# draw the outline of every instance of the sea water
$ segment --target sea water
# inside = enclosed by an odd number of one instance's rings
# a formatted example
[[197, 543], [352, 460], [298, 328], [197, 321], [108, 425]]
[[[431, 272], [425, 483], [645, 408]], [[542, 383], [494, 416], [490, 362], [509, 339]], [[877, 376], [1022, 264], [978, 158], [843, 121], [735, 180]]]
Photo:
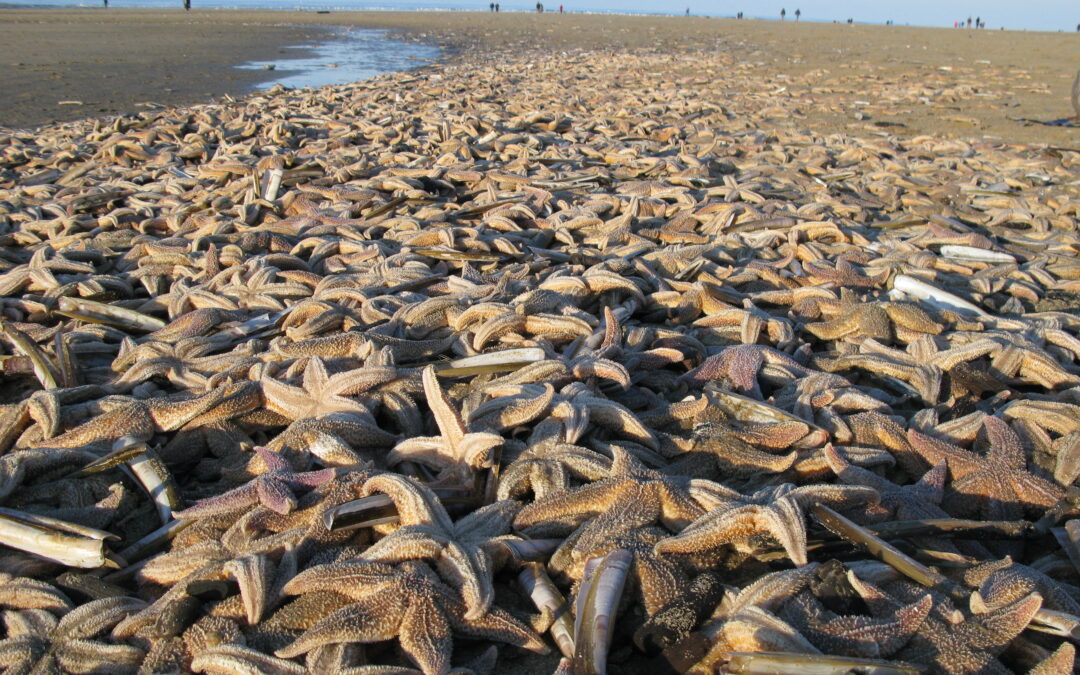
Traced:
[[325, 40], [317, 44], [295, 46], [296, 56], [291, 58], [287, 54], [274, 61], [257, 61], [241, 64], [240, 69], [267, 70], [267, 80], [256, 86], [260, 89], [267, 89], [279, 84], [291, 88], [314, 87], [349, 83], [370, 78], [383, 73], [402, 71], [431, 62], [440, 56], [440, 48], [388, 38], [385, 30], [356, 28], [340, 28], [328, 32]]

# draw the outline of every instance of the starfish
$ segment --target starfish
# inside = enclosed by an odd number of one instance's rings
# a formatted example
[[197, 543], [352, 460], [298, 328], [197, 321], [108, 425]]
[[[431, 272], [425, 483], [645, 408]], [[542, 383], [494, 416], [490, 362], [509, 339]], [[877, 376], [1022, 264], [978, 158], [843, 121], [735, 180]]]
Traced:
[[228, 419], [251, 409], [242, 385], [216, 389], [199, 396], [183, 400], [156, 398], [129, 401], [73, 429], [53, 438], [37, 442], [34, 447], [61, 448], [72, 448], [90, 445], [112, 444], [118, 438], [129, 435], [145, 440], [160, 432], [174, 431], [207, 416], [220, 420]]
[[697, 675], [714, 674], [725, 654], [731, 651], [782, 651], [815, 654], [820, 651], [795, 629], [775, 614], [782, 605], [804, 589], [814, 576], [820, 563], [811, 563], [805, 567], [769, 573], [742, 589], [727, 593], [715, 614], [715, 618], [704, 626], [701, 631], [709, 640], [711, 645], [709, 653], [687, 672]]
[[0, 641], [0, 667], [6, 667], [5, 672], [18, 673], [43, 672], [102, 672], [135, 673], [144, 657], [142, 650], [132, 646], [102, 642], [94, 638], [127, 616], [145, 607], [145, 602], [135, 598], [120, 596], [94, 600], [68, 612], [59, 620], [46, 610], [32, 609], [16, 613], [6, 613], [7, 639]]
[[[939, 620], [931, 612], [906, 646], [894, 655], [897, 659], [931, 667], [937, 671], [949, 673], [1011, 673], [995, 659], [1020, 632], [1024, 630], [1041, 606], [1041, 597], [1033, 594], [987, 613], [975, 615], [957, 624], [949, 625]], [[898, 601], [891, 604], [896, 610], [902, 606]]]
[[859, 267], [844, 259], [837, 259], [833, 269], [820, 264], [808, 263], [803, 268], [809, 278], [818, 282], [831, 282], [840, 287], [849, 288], [861, 287], [866, 288], [872, 288], [882, 283], [890, 275], [890, 270], [886, 269], [872, 277], [865, 275]]
[[365, 367], [329, 376], [321, 358], [311, 356], [304, 370], [302, 387], [289, 385], [269, 377], [264, 377], [261, 381], [267, 408], [290, 419], [315, 418], [332, 413], [344, 412], [370, 416], [370, 412], [364, 404], [345, 397], [362, 392], [400, 377], [394, 367]]
[[830, 444], [826, 444], [824, 453], [830, 469], [835, 473], [839, 481], [847, 485], [856, 485], [871, 488], [879, 493], [881, 506], [888, 510], [891, 519], [900, 520], [908, 520], [948, 518], [948, 514], [938, 506], [943, 499], [947, 472], [946, 464], [942, 461], [928, 471], [913, 485], [899, 486], [878, 474], [850, 463], [837, 448]]
[[946, 498], [946, 507], [952, 502], [955, 508], [947, 509], [955, 515], [961, 516], [978, 513], [985, 519], [998, 520], [1013, 520], [1022, 518], [1024, 509], [1053, 507], [1066, 493], [1060, 486], [1032, 474], [1026, 470], [1025, 452], [1017, 436], [1003, 420], [987, 415], [983, 421], [983, 428], [990, 445], [989, 451], [983, 456], [909, 429], [908, 436], [911, 446], [929, 463], [947, 462], [952, 480], [953, 499]]
[[[785, 455], [772, 454], [755, 448], [752, 444], [741, 438], [739, 432], [719, 423], [704, 423], [694, 428], [694, 449], [712, 453], [716, 456], [725, 475], [745, 476], [760, 473], [777, 473], [785, 471], [793, 466], [798, 457], [798, 451], [793, 451]], [[806, 425], [802, 425], [803, 428], [794, 441], [805, 435]]]
[[883, 378], [888, 382], [895, 382], [904, 390], [914, 393], [927, 405], [937, 404], [941, 386], [942, 370], [925, 362], [902, 350], [892, 349], [872, 338], [866, 338], [859, 346], [859, 354], [845, 354], [834, 358], [823, 356], [815, 357], [813, 362], [823, 370], [834, 373], [854, 369], [862, 370], [874, 377]]
[[0, 606], [21, 610], [30, 609], [38, 609], [61, 613], [72, 608], [73, 604], [64, 593], [47, 583], [37, 580], [24, 577], [18, 577], [5, 573], [0, 572]]
[[317, 566], [305, 570], [288, 582], [284, 592], [293, 595], [329, 590], [344, 593], [355, 602], [322, 618], [290, 645], [275, 652], [279, 658], [291, 658], [328, 644], [353, 642], [370, 643], [398, 638], [404, 654], [427, 675], [443, 675], [449, 671], [454, 630], [478, 638], [507, 642], [542, 654], [549, 651], [536, 633], [496, 606], [492, 606], [480, 619], [466, 620], [467, 607], [457, 593], [442, 583], [434, 573], [422, 563], [407, 561], [394, 566], [368, 561], [352, 561]]
[[437, 437], [415, 437], [399, 442], [387, 457], [387, 463], [391, 465], [405, 461], [414, 461], [440, 470], [437, 480], [441, 484], [453, 483], [470, 484], [474, 476], [474, 471], [492, 466], [494, 462], [493, 450], [503, 444], [504, 440], [500, 435], [486, 432], [469, 432], [459, 413], [439, 384], [433, 366], [428, 366], [423, 372], [422, 378], [426, 398], [441, 434]]
[[393, 474], [382, 474], [369, 479], [360, 491], [362, 497], [381, 492], [390, 496], [397, 508], [400, 527], [367, 549], [361, 559], [394, 564], [407, 560], [432, 559], [441, 577], [449, 584], [460, 589], [468, 609], [464, 619], [470, 621], [479, 619], [489, 610], [494, 597], [492, 579], [494, 572], [492, 559], [497, 552], [491, 547], [509, 535], [513, 518], [522, 505], [516, 501], [500, 501], [481, 508], [453, 523], [435, 494], [431, 490], [414, 480]]
[[191, 662], [191, 669], [195, 672], [217, 675], [243, 675], [254, 673], [273, 675], [304, 675], [310, 671], [304, 666], [294, 662], [265, 654], [253, 648], [233, 643], [214, 645], [207, 649], [198, 651]]
[[[807, 564], [805, 510], [810, 505], [823, 504], [844, 509], [867, 504], [877, 504], [878, 493], [871, 488], [819, 484], [796, 487], [788, 483], [771, 488], [765, 488], [747, 497], [734, 493], [732, 497], [724, 500], [684, 529], [681, 533], [658, 543], [656, 549], [658, 553], [709, 553], [727, 545], [746, 546], [746, 540], [763, 533], [771, 534], [781, 545], [795, 564], [800, 567]], [[757, 548], [751, 543], [750, 551]]]
[[[168, 586], [168, 590], [145, 609], [121, 622], [112, 632], [115, 637], [171, 637], [183, 628], [168, 620], [169, 614], [189, 598], [188, 589], [192, 582], [235, 578], [239, 585], [240, 595], [250, 623], [257, 623], [264, 609], [271, 604], [277, 565], [271, 558], [284, 559], [285, 551], [298, 545], [309, 528], [295, 527], [280, 533], [257, 538], [250, 533], [252, 516], [257, 514], [257, 510], [234, 522], [218, 537], [199, 538], [194, 545], [178, 548], [150, 559], [138, 573], [141, 579]], [[153, 635], [143, 635], [149, 630]]]
[[846, 656], [868, 658], [887, 658], [905, 645], [915, 633], [929, 614], [933, 605], [932, 597], [928, 594], [911, 604], [893, 611], [881, 611], [874, 617], [853, 614], [847, 615], [838, 615], [828, 609], [808, 590], [804, 590], [783, 604], [780, 615], [826, 653]]
[[530, 443], [526, 450], [513, 459], [502, 472], [499, 479], [497, 495], [499, 499], [514, 499], [521, 498], [532, 492], [535, 501], [540, 501], [556, 493], [571, 489], [571, 477], [590, 482], [600, 480], [608, 476], [611, 470], [611, 459], [587, 448], [566, 443], [549, 442], [545, 443]]
[[551, 557], [548, 566], [552, 571], [580, 581], [584, 575], [586, 563], [592, 559], [602, 558], [614, 550], [622, 549], [630, 552], [633, 560], [630, 573], [636, 581], [648, 615], [652, 615], [677, 598], [685, 594], [690, 583], [690, 579], [680, 565], [655, 552], [655, 544], [670, 534], [661, 527], [642, 527], [615, 534], [603, 540], [593, 540], [591, 547], [583, 536], [587, 529], [583, 527], [568, 537], [563, 545]]
[[979, 589], [972, 597], [972, 606], [983, 612], [994, 610], [1019, 600], [1031, 593], [1037, 593], [1043, 598], [1045, 607], [1080, 617], [1080, 604], [1067, 589], [1067, 585], [1060, 583], [1034, 568], [1014, 562], [1009, 556], [1001, 560], [985, 562], [964, 571], [963, 579], [966, 584]]
[[302, 487], [314, 488], [334, 480], [337, 472], [331, 468], [315, 471], [296, 473], [281, 455], [256, 445], [255, 450], [266, 465], [267, 471], [241, 486], [211, 498], [200, 500], [193, 506], [172, 514], [178, 519], [198, 518], [235, 510], [259, 503], [277, 513], [286, 514], [297, 505], [291, 490]]
[[846, 306], [837, 318], [823, 322], [806, 324], [805, 330], [822, 340], [836, 340], [852, 334], [883, 340], [890, 340], [896, 337], [904, 337], [906, 341], [923, 334], [938, 334], [945, 329], [943, 325], [934, 321], [925, 311], [910, 303], [853, 303]]
[[757, 380], [758, 374], [766, 364], [781, 366], [800, 376], [808, 376], [813, 372], [786, 354], [770, 347], [758, 345], [733, 345], [725, 348], [719, 353], [709, 357], [698, 367], [680, 377], [679, 381], [695, 386], [701, 386], [710, 380], [723, 379], [730, 381], [736, 392], [749, 395], [760, 400], [763, 396]]
[[713, 491], [726, 495], [725, 489], [709, 481], [669, 475], [646, 469], [628, 453], [613, 447], [614, 459], [609, 477], [566, 492], [558, 492], [524, 507], [515, 518], [514, 527], [533, 536], [564, 535], [580, 527], [585, 529], [576, 535], [576, 541], [583, 550], [590, 550], [615, 534], [661, 522], [671, 530], [677, 531], [705, 513], [697, 498]]

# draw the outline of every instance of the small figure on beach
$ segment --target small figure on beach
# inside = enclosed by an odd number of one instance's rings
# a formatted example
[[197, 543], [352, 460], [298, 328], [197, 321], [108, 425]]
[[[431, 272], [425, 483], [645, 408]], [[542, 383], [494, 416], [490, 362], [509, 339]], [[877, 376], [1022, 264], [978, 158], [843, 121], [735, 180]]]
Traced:
[[108, 0], [103, 0], [104, 6], [104, 8], [108, 9]]
[[565, 6], [561, 5], [559, 7], [559, 13], [562, 14], [564, 13], [564, 7]]
[[738, 11], [736, 18], [740, 20], [743, 19], [743, 13], [741, 10], [739, 13]]
[[780, 12], [780, 16], [782, 21], [785, 20], [786, 14], [786, 9], [782, 8]]
[[489, 10], [490, 12], [494, 12], [495, 10], [495, 3], [493, 2], [492, 1], [489, 5]]
[[981, 17], [976, 17], [974, 25], [976, 29], [982, 28], [981, 27]]
[[184, 6], [185, 11], [190, 11], [191, 5], [191, 0], [184, 0], [183, 4]]
[[685, 11], [685, 16], [689, 17], [690, 13], [690, 9], [687, 7]]
[[801, 9], [796, 9], [794, 14], [797, 22], [800, 20], [801, 14]]
[[538, 13], [542, 13], [543, 11], [543, 7], [541, 3], [537, 1], [536, 6], [536, 12]]
[[971, 28], [972, 26], [972, 18], [969, 16], [966, 21], [967, 28]]
[[500, 5], [497, 1], [495, 4], [495, 12], [498, 13], [500, 12]]

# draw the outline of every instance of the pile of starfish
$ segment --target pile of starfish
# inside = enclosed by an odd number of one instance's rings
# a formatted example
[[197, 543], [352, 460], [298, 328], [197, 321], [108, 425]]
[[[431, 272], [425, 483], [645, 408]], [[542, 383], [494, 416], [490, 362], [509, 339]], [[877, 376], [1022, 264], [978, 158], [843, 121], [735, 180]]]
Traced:
[[[767, 136], [686, 95], [664, 96], [666, 84], [605, 85], [606, 55], [582, 54], [573, 66], [596, 94], [593, 108], [555, 95], [548, 85], [566, 65], [540, 59], [511, 87], [499, 65], [454, 74], [464, 104], [445, 105], [448, 84], [437, 70], [311, 93], [276, 91], [236, 104], [167, 111], [4, 136], [0, 210], [3, 405], [0, 409], [0, 668], [7, 672], [265, 673], [642, 672], [1072, 673], [1080, 622], [1080, 350], [1077, 152], [931, 139], [811, 137], [784, 127]], [[546, 113], [521, 113], [541, 99]]]

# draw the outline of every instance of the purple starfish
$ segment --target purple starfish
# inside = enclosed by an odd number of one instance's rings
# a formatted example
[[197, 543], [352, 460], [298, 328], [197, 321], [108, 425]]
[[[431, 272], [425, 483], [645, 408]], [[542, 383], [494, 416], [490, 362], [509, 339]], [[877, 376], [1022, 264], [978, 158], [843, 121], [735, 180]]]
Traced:
[[281, 455], [262, 447], [254, 447], [267, 466], [267, 471], [241, 486], [217, 496], [197, 501], [193, 506], [172, 514], [179, 519], [190, 519], [219, 514], [259, 503], [275, 512], [283, 515], [289, 513], [297, 504], [292, 492], [294, 488], [305, 487], [315, 488], [335, 479], [336, 473], [332, 468], [315, 471], [296, 473]]

